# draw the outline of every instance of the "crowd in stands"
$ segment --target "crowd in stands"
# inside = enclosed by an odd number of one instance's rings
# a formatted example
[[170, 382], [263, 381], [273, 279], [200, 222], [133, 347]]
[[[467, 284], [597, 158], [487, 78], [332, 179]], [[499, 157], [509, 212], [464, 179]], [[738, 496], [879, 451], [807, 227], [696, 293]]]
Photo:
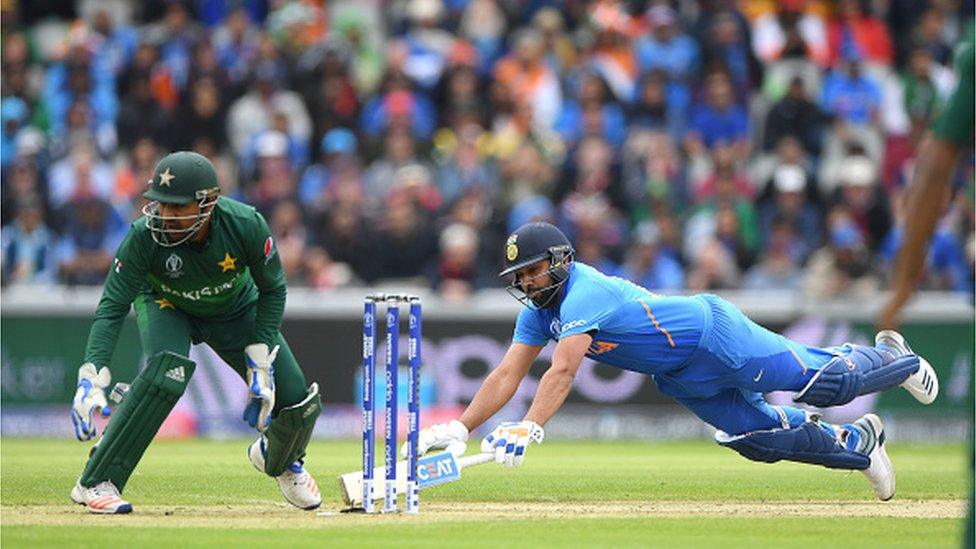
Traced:
[[[225, 195], [250, 203], [265, 215], [274, 233], [290, 284], [327, 289], [393, 279], [419, 279], [450, 298], [463, 298], [479, 288], [501, 285], [497, 273], [506, 234], [529, 220], [550, 220], [571, 236], [579, 260], [657, 291], [690, 292], [730, 289], [791, 289], [814, 298], [868, 295], [883, 288], [898, 249], [907, 212], [901, 207], [920, 138], [955, 86], [952, 52], [971, 24], [972, 4], [958, 0], [694, 0], [640, 2], [607, 0], [394, 0], [388, 1], [200, 0], [174, 1], [40, 2], [49, 12], [37, 14], [27, 1], [2, 13], [2, 284], [100, 285], [128, 225], [139, 216], [142, 192], [158, 159], [172, 150], [193, 149], [213, 160]], [[950, 206], [933, 242], [923, 287], [972, 294], [974, 264], [973, 154], [969, 153], [957, 175]]]

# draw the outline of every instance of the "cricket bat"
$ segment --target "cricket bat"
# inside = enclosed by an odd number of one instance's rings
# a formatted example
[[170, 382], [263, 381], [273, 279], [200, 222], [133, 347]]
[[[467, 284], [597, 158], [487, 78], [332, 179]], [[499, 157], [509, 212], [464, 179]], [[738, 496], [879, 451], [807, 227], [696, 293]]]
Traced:
[[[449, 452], [441, 452], [418, 458], [418, 472], [417, 477], [418, 489], [422, 490], [434, 486], [460, 480], [461, 469], [494, 461], [494, 453], [480, 453], [462, 457], [458, 457]], [[361, 508], [363, 504], [363, 484], [362, 471], [355, 471], [338, 476], [342, 497], [346, 504], [354, 508]], [[407, 494], [407, 460], [397, 462], [397, 494]], [[385, 480], [385, 467], [379, 466], [374, 469], [373, 474], [374, 481], [379, 488]], [[384, 499], [384, 490], [377, 488], [374, 492], [374, 500], [378, 501]]]

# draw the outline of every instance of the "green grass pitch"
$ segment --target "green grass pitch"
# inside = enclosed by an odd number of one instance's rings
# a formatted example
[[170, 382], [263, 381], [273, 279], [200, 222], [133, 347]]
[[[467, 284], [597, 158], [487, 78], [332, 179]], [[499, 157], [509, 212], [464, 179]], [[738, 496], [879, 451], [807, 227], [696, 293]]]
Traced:
[[387, 547], [677, 546], [740, 547], [959, 547], [969, 483], [966, 471], [967, 454], [964, 445], [891, 445], [890, 454], [896, 468], [898, 492], [892, 502], [877, 502], [863, 475], [789, 463], [755, 464], [708, 442], [548, 442], [530, 448], [523, 466], [510, 471], [490, 463], [464, 472], [461, 481], [422, 492], [420, 516], [342, 514], [335, 476], [357, 469], [361, 455], [355, 442], [313, 442], [307, 464], [323, 491], [324, 505], [318, 512], [303, 512], [285, 505], [273, 481], [255, 472], [245, 456], [246, 441], [161, 441], [153, 444], [130, 481], [125, 494], [136, 510], [129, 516], [93, 516], [69, 502], [68, 493], [80, 471], [89, 446], [71, 440], [0, 440], [0, 543], [4, 547], [87, 547], [202, 546], [271, 547], [336, 546]]

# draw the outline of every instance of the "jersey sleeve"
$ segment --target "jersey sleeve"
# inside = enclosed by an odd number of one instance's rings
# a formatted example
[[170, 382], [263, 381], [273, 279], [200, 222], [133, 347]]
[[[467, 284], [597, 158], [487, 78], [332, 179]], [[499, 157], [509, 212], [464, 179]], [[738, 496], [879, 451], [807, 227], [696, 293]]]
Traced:
[[[961, 46], [956, 60], [957, 74], [958, 81], [955, 89], [949, 98], [945, 108], [938, 116], [933, 124], [932, 129], [936, 135], [959, 146], [965, 146], [974, 134], [974, 46], [971, 39]], [[968, 32], [973, 32], [971, 27]]]
[[140, 237], [140, 232], [133, 226], [118, 247], [112, 266], [107, 276], [101, 298], [98, 305], [89, 335], [85, 353], [85, 362], [91, 362], [98, 368], [109, 365], [116, 345], [123, 321], [138, 293], [147, 287], [148, 257], [145, 242]]
[[574, 335], [596, 331], [600, 329], [601, 325], [616, 309], [619, 304], [619, 298], [609, 289], [601, 285], [593, 283], [575, 285], [566, 296], [560, 312], [561, 326], [559, 337], [560, 339]]
[[519, 343], [536, 346], [543, 346], [547, 344], [550, 338], [548, 334], [541, 326], [538, 313], [533, 310], [524, 307], [520, 312], [517, 318], [513, 339], [513, 343]]
[[255, 210], [253, 228], [245, 243], [247, 263], [252, 277], [259, 293], [254, 330], [252, 338], [253, 343], [266, 343], [271, 347], [276, 340], [283, 316], [287, 291], [285, 275], [271, 230], [262, 215]]

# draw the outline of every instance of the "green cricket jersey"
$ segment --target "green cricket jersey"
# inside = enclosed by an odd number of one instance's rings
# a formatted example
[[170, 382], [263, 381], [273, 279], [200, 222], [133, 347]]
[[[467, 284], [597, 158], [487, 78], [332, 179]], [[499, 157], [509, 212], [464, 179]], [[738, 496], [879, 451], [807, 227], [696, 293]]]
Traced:
[[214, 207], [207, 239], [203, 244], [185, 243], [168, 249], [155, 243], [143, 216], [135, 221], [117, 251], [113, 266], [108, 275], [91, 330], [84, 359], [100, 367], [109, 365], [122, 323], [137, 295], [145, 291], [152, 291], [160, 308], [172, 307], [192, 317], [216, 321], [234, 318], [256, 302], [256, 320], [250, 342], [274, 345], [282, 319], [286, 297], [286, 281], [270, 230], [265, 220], [254, 208], [225, 197], [220, 197]]
[[932, 129], [937, 136], [961, 146], [967, 145], [974, 133], [974, 27], [971, 21], [965, 32], [965, 38], [959, 45], [955, 54], [955, 60], [958, 82], [944, 110], [933, 123]]

